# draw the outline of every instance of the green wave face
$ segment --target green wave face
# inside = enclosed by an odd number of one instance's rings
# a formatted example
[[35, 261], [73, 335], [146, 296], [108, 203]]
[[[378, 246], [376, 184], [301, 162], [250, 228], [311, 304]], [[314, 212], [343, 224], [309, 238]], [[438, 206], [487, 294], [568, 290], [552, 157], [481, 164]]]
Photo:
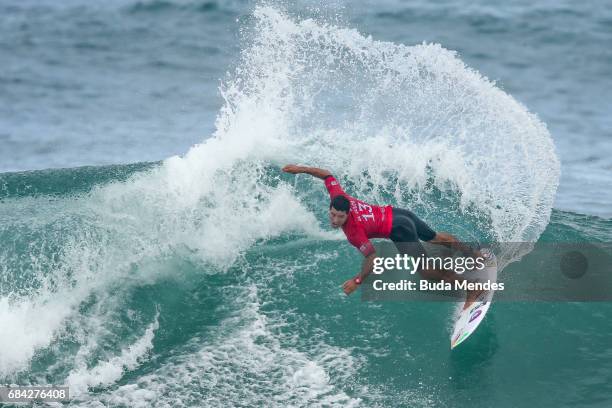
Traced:
[[[575, 316], [592, 316], [580, 323], [580, 337], [595, 334], [586, 326], [607, 327], [600, 317], [607, 306], [499, 303], [471, 339], [461, 344], [460, 355], [447, 357], [451, 304], [405, 302], [377, 305], [341, 298], [340, 285], [360, 264], [354, 250], [326, 226], [326, 198], [321, 183], [280, 174], [278, 166], [259, 164], [240, 162], [215, 173], [208, 193], [195, 201], [167, 187], [167, 163], [108, 169], [75, 169], [43, 174], [4, 174], [5, 190], [16, 192], [29, 185], [28, 193], [7, 194], [1, 202], [2, 294], [0, 317], [13, 336], [3, 340], [2, 378], [19, 383], [67, 383], [75, 394], [75, 404], [118, 401], [127, 405], [137, 397], [129, 391], [133, 385], [154, 395], [158, 402], [176, 401], [183, 392], [192, 404], [204, 395], [224, 401], [264, 404], [274, 394], [283, 405], [305, 400], [342, 406], [356, 403], [394, 405], [398, 400], [425, 405], [434, 398], [443, 404], [464, 370], [477, 370], [481, 363], [510, 368], [514, 359], [499, 350], [501, 344], [530, 341], [529, 358], [539, 360], [542, 352], [556, 353], [544, 339], [530, 332], [544, 328], [571, 342], [577, 335], [562, 329]], [[612, 230], [609, 220], [553, 210], [551, 220], [540, 241], [604, 241]], [[478, 382], [466, 384], [466, 393], [452, 398], [462, 400], [491, 386]], [[432, 222], [469, 228], [470, 219], [462, 226], [442, 212]], [[419, 371], [432, 378], [423, 389], [421, 376], [405, 376], [406, 371]], [[287, 380], [299, 376], [301, 388], [287, 387]], [[588, 347], [598, 347], [598, 337], [592, 337]], [[519, 372], [506, 374], [519, 384]], [[440, 207], [453, 201], [438, 196]], [[376, 389], [367, 395], [354, 387]], [[425, 370], [422, 361], [433, 361]], [[226, 384], [222, 389], [217, 384], [222, 378]], [[550, 321], [549, 315], [563, 316]]]

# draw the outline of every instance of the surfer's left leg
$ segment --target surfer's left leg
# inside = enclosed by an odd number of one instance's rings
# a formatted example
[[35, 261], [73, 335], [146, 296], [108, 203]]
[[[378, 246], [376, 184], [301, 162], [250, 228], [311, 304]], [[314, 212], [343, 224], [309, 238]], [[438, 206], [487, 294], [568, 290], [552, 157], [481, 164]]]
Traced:
[[[391, 233], [389, 237], [394, 243], [401, 254], [406, 254], [414, 258], [427, 257], [427, 252], [419, 240], [430, 241], [438, 234], [423, 221], [418, 218], [415, 214], [408, 210], [393, 207], [393, 217]], [[421, 276], [426, 279], [438, 281], [442, 280], [450, 282], [463, 279], [453, 271], [442, 269], [429, 268], [421, 266], [418, 271]]]
[[[438, 232], [433, 239], [428, 242], [435, 244], [443, 245], [453, 249], [456, 249], [462, 252], [465, 256], [470, 257], [475, 260], [477, 258], [481, 258], [488, 260], [478, 249], [475, 249], [460, 241], [451, 234], [443, 232]], [[466, 294], [466, 300], [463, 308], [466, 309], [472, 305], [486, 290], [468, 290]], [[461, 277], [461, 280], [468, 280], [466, 278]]]
[[430, 240], [426, 240], [433, 244], [443, 245], [444, 246], [461, 251], [466, 256], [475, 258], [483, 256], [478, 249], [475, 249], [461, 241], [451, 234], [444, 232], [436, 232], [434, 237]]
[[[417, 257], [422, 256], [427, 257], [427, 253], [419, 240], [442, 245], [460, 250], [468, 256], [479, 256], [478, 252], [474, 250], [469, 246], [463, 243], [450, 234], [443, 232], [436, 232], [426, 223], [409, 210], [393, 207], [393, 216], [392, 227], [390, 238], [394, 243], [401, 254], [407, 254], [413, 257]], [[446, 281], [451, 283], [468, 280], [464, 277], [451, 270], [433, 268], [421, 267], [418, 272], [425, 279], [437, 281]], [[464, 307], [469, 307], [478, 297], [483, 291], [468, 291], [466, 298], [466, 303]]]
[[462, 242], [450, 233], [434, 231], [429, 225], [410, 210], [393, 207], [393, 220], [395, 221], [398, 216], [401, 223], [405, 223], [406, 219], [410, 220], [414, 226], [414, 230], [419, 240], [435, 244], [443, 245], [453, 249], [457, 249], [466, 255], [475, 257], [480, 256], [479, 252], [468, 245]]

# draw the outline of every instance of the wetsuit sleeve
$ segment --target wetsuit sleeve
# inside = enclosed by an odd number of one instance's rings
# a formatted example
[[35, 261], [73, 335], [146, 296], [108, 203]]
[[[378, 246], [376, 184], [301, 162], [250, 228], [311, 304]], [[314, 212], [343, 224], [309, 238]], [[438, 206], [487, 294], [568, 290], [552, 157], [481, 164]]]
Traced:
[[330, 199], [338, 195], [346, 195], [339, 183], [335, 177], [330, 175], [330, 176], [325, 177], [324, 181], [326, 189], [327, 189], [330, 195]]
[[353, 245], [366, 257], [370, 255], [375, 252], [375, 249], [363, 230], [359, 230], [354, 232], [348, 241]]

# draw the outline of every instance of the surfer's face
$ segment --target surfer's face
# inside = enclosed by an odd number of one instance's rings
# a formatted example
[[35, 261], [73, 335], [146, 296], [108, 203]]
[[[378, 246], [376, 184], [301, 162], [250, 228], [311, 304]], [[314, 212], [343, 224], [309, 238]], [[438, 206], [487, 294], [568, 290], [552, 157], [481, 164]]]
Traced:
[[348, 217], [348, 213], [343, 211], [336, 210], [335, 208], [331, 207], [329, 211], [329, 215], [331, 226], [334, 228], [338, 228], [342, 226], [346, 221]]

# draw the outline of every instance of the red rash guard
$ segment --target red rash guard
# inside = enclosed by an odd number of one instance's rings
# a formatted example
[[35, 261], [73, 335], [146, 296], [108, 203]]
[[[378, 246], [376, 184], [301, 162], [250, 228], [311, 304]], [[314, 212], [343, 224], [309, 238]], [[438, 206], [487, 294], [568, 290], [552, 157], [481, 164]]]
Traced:
[[332, 176], [327, 176], [324, 181], [331, 199], [338, 195], [343, 195], [350, 201], [350, 208], [347, 220], [342, 228], [349, 242], [358, 249], [366, 257], [376, 251], [368, 238], [388, 238], [390, 234], [392, 226], [392, 206], [379, 206], [368, 204], [345, 193], [336, 178]]

